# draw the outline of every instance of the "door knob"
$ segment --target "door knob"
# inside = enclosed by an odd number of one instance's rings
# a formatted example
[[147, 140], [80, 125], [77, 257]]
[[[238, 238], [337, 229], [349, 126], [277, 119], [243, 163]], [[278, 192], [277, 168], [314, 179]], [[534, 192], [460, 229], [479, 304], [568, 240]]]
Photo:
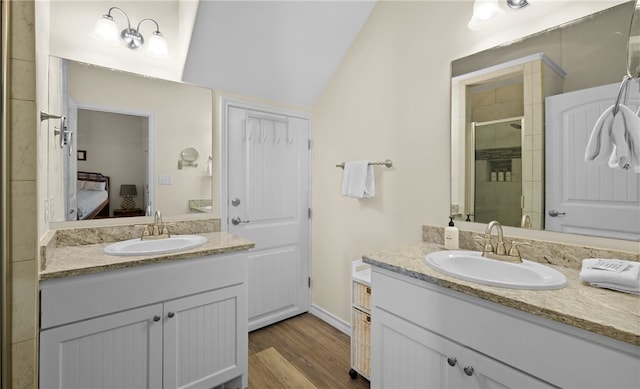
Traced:
[[233, 198], [231, 202], [232, 206], [236, 207], [240, 205], [241, 202], [239, 198]]
[[560, 212], [554, 209], [548, 211], [549, 216], [553, 217], [562, 216], [566, 215], [566, 212]]
[[241, 220], [241, 218], [239, 217], [234, 217], [231, 221], [233, 225], [238, 225], [242, 223], [248, 223], [251, 222], [247, 220], [245, 221]]

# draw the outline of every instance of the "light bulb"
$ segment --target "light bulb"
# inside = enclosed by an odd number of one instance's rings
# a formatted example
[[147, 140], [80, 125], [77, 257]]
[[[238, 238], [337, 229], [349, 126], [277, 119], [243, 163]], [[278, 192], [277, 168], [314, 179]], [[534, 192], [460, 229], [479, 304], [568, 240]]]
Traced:
[[112, 17], [108, 15], [103, 15], [96, 23], [94, 28], [93, 35], [96, 37], [105, 41], [112, 41], [114, 42], [118, 40], [118, 28], [114, 21]]
[[149, 52], [155, 55], [160, 56], [168, 56], [168, 50], [166, 41], [163, 36], [159, 31], [155, 31], [149, 38], [147, 43]]
[[472, 30], [478, 30], [486, 26], [493, 20], [504, 13], [504, 12], [500, 7], [497, 0], [475, 0], [472, 17], [468, 24], [468, 28]]

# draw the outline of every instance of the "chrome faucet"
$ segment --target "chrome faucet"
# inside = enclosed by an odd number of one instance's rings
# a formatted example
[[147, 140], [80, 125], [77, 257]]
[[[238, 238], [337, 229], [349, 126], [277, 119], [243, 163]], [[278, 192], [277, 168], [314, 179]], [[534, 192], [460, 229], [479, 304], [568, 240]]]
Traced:
[[[486, 258], [496, 259], [509, 262], [522, 263], [522, 259], [517, 246], [530, 245], [525, 242], [512, 242], [512, 246], [507, 255], [507, 249], [503, 239], [504, 237], [502, 227], [498, 221], [491, 221], [487, 226], [483, 237], [476, 236], [475, 239], [483, 244], [482, 256]], [[492, 232], [494, 228], [497, 229], [497, 238], [496, 247], [494, 248], [492, 244]]]
[[156, 210], [154, 216], [154, 220], [153, 224], [149, 225], [145, 225], [142, 232], [141, 240], [148, 239], [156, 239], [167, 238], [172, 237], [168, 229], [162, 218], [161, 212], [158, 210]]
[[[484, 238], [485, 242], [485, 248], [488, 244], [489, 252], [494, 252], [498, 255], [506, 255], [506, 248], [503, 239], [503, 231], [502, 227], [499, 222], [495, 221], [491, 221], [488, 225], [486, 229]], [[498, 233], [496, 246], [495, 249], [491, 246], [491, 233], [494, 228], [496, 228]]]
[[158, 210], [156, 210], [154, 216], [154, 227], [158, 228], [159, 224], [158, 222], [160, 221], [160, 223], [164, 224], [162, 218], [161, 212]]

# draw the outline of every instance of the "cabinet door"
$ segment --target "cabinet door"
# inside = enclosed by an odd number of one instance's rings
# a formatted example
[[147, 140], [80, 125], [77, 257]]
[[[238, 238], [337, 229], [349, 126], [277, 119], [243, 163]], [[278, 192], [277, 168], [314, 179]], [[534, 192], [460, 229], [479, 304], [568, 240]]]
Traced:
[[374, 308], [372, 315], [372, 323], [371, 384], [372, 388], [458, 388], [462, 387], [462, 372], [458, 360], [462, 354], [462, 347], [442, 337], [379, 309]]
[[246, 370], [248, 356], [246, 351], [248, 346], [246, 295], [246, 284], [235, 286], [191, 296], [164, 303], [164, 388], [213, 387], [243, 374]]
[[[463, 388], [486, 389], [525, 388], [556, 388], [554, 386], [531, 376], [523, 372], [505, 364], [499, 362], [487, 356], [465, 348], [461, 360], [461, 368], [466, 369], [463, 379]], [[469, 367], [473, 368], [473, 371], [468, 370]]]
[[162, 320], [154, 321], [154, 316], [161, 320], [162, 304], [154, 305], [83, 321], [42, 331], [40, 338], [40, 387], [49, 389], [58, 388], [157, 388], [162, 386]]

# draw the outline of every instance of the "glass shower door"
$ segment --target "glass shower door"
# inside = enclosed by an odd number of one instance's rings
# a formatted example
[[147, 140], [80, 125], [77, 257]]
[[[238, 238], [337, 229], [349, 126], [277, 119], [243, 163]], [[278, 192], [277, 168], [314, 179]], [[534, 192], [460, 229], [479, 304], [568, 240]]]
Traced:
[[474, 147], [473, 154], [475, 175], [474, 176], [474, 222], [487, 223], [493, 220], [499, 221], [503, 225], [520, 227], [522, 212], [522, 126], [523, 118], [519, 117], [473, 124]]

